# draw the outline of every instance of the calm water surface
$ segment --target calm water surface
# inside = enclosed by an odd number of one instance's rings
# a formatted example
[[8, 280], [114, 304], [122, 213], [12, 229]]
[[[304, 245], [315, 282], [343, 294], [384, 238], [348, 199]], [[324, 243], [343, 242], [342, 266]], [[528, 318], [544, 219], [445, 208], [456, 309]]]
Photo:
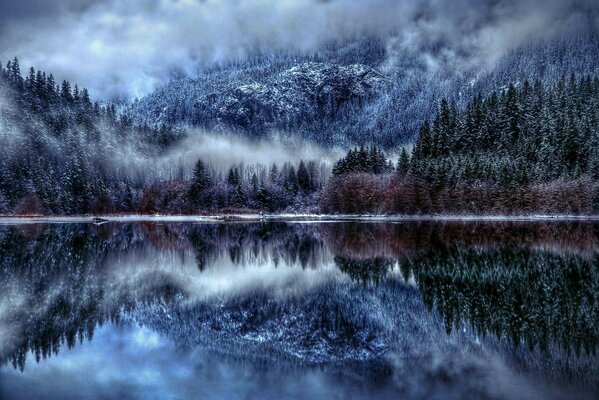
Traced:
[[151, 223], [125, 224], [0, 225], [0, 399], [8, 399], [380, 399], [595, 399], [599, 393], [599, 224], [590, 222], [539, 222], [315, 223], [311, 224], [269, 223], [194, 224], [190, 223]]

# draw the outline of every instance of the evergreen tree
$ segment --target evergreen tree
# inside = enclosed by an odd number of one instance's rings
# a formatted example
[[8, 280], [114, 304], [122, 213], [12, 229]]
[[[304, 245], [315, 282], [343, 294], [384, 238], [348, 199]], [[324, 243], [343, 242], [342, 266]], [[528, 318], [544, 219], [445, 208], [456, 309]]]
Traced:
[[72, 104], [73, 102], [73, 97], [71, 91], [70, 83], [65, 80], [62, 83], [60, 93], [61, 99], [68, 104]]
[[197, 205], [201, 198], [202, 193], [211, 188], [213, 183], [211, 175], [205, 163], [200, 159], [196, 163], [194, 168], [192, 180], [189, 192], [189, 199], [193, 205]]
[[279, 171], [277, 165], [273, 163], [270, 169], [269, 174], [269, 179], [272, 184], [277, 183], [279, 180]]
[[239, 169], [236, 167], [232, 167], [234, 168], [230, 168], [227, 179], [227, 183], [232, 186], [234, 187], [239, 186], [241, 182]]
[[293, 166], [292, 165], [289, 169], [287, 177], [285, 184], [286, 190], [290, 193], [294, 195], [297, 193], [298, 189], [298, 182], [297, 175]]
[[312, 191], [312, 185], [308, 171], [303, 161], [300, 162], [297, 173], [297, 182], [299, 190], [303, 193], [308, 193]]
[[256, 199], [258, 204], [260, 208], [268, 211], [272, 211], [272, 202], [270, 193], [267, 187], [264, 182], [262, 182], [259, 187], [257, 192]]
[[401, 176], [405, 176], [407, 175], [410, 168], [410, 158], [407, 151], [406, 150], [404, 146], [401, 151], [397, 166], [397, 173]]

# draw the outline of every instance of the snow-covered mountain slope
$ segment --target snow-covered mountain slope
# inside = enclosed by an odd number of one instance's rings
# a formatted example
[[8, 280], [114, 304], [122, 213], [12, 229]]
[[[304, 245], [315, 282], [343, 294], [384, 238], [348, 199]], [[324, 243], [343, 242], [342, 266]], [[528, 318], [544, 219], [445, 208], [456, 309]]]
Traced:
[[292, 126], [306, 120], [315, 120], [321, 117], [334, 116], [342, 105], [349, 102], [363, 102], [388, 92], [392, 85], [391, 81], [375, 69], [362, 64], [354, 64], [347, 66], [325, 63], [308, 62], [296, 65], [261, 82], [251, 82], [229, 88], [218, 90], [200, 98], [195, 104], [201, 114], [221, 124], [238, 127], [252, 131], [259, 131], [269, 127]]
[[308, 55], [272, 55], [220, 67], [194, 76], [174, 79], [153, 93], [133, 103], [127, 111], [136, 122], [151, 125], [184, 125], [223, 132], [234, 131], [254, 137], [274, 131], [325, 145], [348, 145], [375, 143], [390, 148], [412, 141], [424, 119], [433, 117], [441, 97], [447, 97], [463, 105], [478, 93], [485, 95], [508, 86], [538, 79], [550, 85], [562, 76], [599, 74], [599, 34], [592, 32], [582, 32], [539, 42], [529, 43], [507, 54], [493, 67], [432, 71], [411, 53], [389, 56], [380, 40], [360, 41]]

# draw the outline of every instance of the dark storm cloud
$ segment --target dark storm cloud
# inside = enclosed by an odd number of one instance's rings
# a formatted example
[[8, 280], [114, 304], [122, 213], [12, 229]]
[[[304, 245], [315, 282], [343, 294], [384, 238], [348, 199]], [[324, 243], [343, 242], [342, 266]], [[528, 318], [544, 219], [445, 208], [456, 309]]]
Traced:
[[36, 0], [30, 1], [3, 0], [0, 4], [0, 59], [5, 60], [15, 55], [20, 56], [23, 66], [34, 65], [89, 87], [94, 95], [106, 98], [119, 95], [133, 96], [145, 94], [164, 81], [174, 72], [192, 72], [199, 65], [234, 57], [242, 57], [249, 52], [288, 49], [308, 52], [328, 41], [362, 34], [383, 35], [389, 38], [390, 65], [398, 65], [396, 55], [410, 53], [419, 58], [432, 70], [450, 67], [458, 69], [490, 64], [507, 51], [527, 40], [543, 37], [584, 26], [598, 26], [596, 1], [548, 0], [487, 0], [418, 0], [410, 1], [388, 0], [158, 0], [117, 1]]

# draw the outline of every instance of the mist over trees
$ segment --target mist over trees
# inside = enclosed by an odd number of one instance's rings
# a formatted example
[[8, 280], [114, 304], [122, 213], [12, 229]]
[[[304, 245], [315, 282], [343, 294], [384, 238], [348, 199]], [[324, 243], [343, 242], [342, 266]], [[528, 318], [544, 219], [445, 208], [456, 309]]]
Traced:
[[120, 146], [133, 146], [146, 157], [152, 157], [180, 140], [183, 134], [167, 125], [158, 128], [135, 124], [125, 113], [119, 116], [114, 105], [101, 105], [91, 100], [87, 91], [67, 82], [56, 84], [52, 75], [31, 69], [25, 78], [21, 74], [18, 59], [13, 59], [2, 68], [1, 81], [4, 98], [2, 110], [2, 159], [0, 163], [0, 211], [21, 214], [63, 213], [72, 214], [123, 212], [161, 213], [256, 212], [312, 212], [429, 214], [434, 213], [591, 213], [598, 209], [599, 152], [599, 79], [591, 76], [562, 78], [553, 85], [545, 85], [540, 80], [513, 85], [487, 96], [477, 95], [463, 107], [445, 99], [441, 100], [436, 117], [421, 126], [419, 136], [412, 149], [402, 148], [395, 161], [389, 160], [382, 147], [363, 145], [351, 150], [331, 167], [320, 161], [264, 165], [259, 163], [233, 166], [227, 171], [220, 171], [200, 159], [189, 174], [182, 171], [166, 179], [147, 171], [136, 176], [111, 165], [111, 149]]
[[25, 76], [21, 74], [19, 62], [17, 58], [0, 67], [0, 170], [0, 213], [13, 209], [20, 213], [63, 213], [72, 214], [94, 212], [106, 212], [116, 208], [132, 211], [133, 197], [144, 186], [143, 170], [137, 177], [126, 169], [126, 163], [139, 155], [152, 156], [177, 140], [179, 133], [166, 126], [156, 127], [136, 126], [125, 116], [118, 116], [115, 105], [105, 105], [92, 101], [87, 90], [65, 81], [58, 83], [51, 74], [31, 68]]
[[[269, 131], [281, 132], [325, 146], [358, 146], [362, 144], [376, 144], [388, 150], [394, 150], [400, 145], [411, 143], [418, 135], [423, 119], [432, 119], [436, 113], [439, 99], [444, 97], [462, 107], [480, 93], [485, 96], [495, 91], [503, 90], [512, 85], [519, 87], [526, 81], [540, 80], [546, 85], [554, 85], [563, 75], [596, 76], [599, 72], [599, 39], [596, 32], [583, 30], [555, 38], [525, 43], [501, 57], [496, 65], [489, 68], [455, 66], [458, 70], [448, 69], [436, 70], [407, 49], [392, 52], [383, 39], [375, 37], [357, 39], [329, 45], [308, 54], [279, 52], [254, 56], [218, 65], [191, 76], [175, 78], [157, 90], [133, 103], [127, 112], [133, 120], [145, 124], [164, 124], [200, 127], [223, 132], [234, 130], [250, 137], [260, 136]], [[223, 120], [220, 116], [195, 104], [206, 95], [220, 97], [232, 90], [245, 90], [255, 85], [277, 86], [293, 97], [297, 86], [293, 81], [277, 79], [277, 75], [290, 68], [304, 63], [326, 63], [345, 66], [357, 64], [373, 68], [393, 84], [387, 89], [367, 100], [343, 102], [331, 112], [326, 107], [320, 112], [295, 121], [279, 118], [272, 122], [252, 121], [261, 128], [254, 130], [254, 125], [241, 127]], [[434, 58], [440, 49], [427, 49]], [[272, 110], [268, 109], [263, 111], [267, 116]]]

